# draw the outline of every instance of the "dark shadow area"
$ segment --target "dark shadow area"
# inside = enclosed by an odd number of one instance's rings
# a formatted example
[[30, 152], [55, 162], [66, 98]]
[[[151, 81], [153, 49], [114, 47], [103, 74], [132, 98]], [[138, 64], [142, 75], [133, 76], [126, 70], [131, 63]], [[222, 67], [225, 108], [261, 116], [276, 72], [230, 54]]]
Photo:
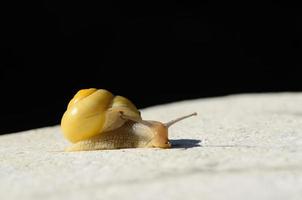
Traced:
[[128, 97], [139, 109], [155, 105], [189, 99], [221, 96], [229, 94], [292, 91], [302, 92], [301, 74], [302, 70], [302, 18], [300, 6], [286, 3], [287, 2], [271, 2], [250, 3], [243, 1], [239, 3], [206, 1], [191, 2], [151, 4], [143, 1], [139, 3], [102, 1], [55, 1], [45, 0], [39, 3], [24, 1], [5, 1], [2, 13], [0, 47], [0, 77], [1, 93], [0, 134], [3, 134], [59, 124], [68, 103], [75, 93], [80, 89], [93, 87], [106, 89], [117, 95]]
[[172, 146], [172, 148], [183, 148], [188, 149], [186, 148], [200, 147], [201, 140], [193, 139], [171, 139], [173, 140], [169, 140]]

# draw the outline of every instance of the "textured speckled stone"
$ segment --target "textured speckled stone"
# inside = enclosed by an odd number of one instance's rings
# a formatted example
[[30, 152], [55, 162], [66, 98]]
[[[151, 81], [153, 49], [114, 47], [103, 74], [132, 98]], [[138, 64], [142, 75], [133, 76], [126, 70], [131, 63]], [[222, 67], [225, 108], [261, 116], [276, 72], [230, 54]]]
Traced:
[[178, 102], [153, 107], [142, 110], [143, 118], [159, 120], [164, 122], [179, 116], [196, 111], [199, 115], [176, 124], [170, 129], [170, 138], [175, 148], [165, 150], [159, 149], [130, 149], [67, 153], [62, 151], [69, 144], [61, 135], [59, 126], [49, 127], [12, 134], [0, 136], [0, 199], [6, 200], [17, 199], [112, 199], [212, 199], [260, 200], [275, 199], [302, 199], [302, 93], [281, 93], [279, 94], [260, 94], [238, 95]]

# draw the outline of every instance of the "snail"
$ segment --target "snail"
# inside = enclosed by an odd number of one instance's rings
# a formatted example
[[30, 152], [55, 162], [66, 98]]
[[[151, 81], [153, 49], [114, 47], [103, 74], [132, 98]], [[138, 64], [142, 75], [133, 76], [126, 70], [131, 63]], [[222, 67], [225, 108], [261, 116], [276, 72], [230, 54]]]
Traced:
[[119, 96], [115, 96], [108, 90], [91, 88], [89, 89], [83, 89], [78, 91], [68, 104], [67, 109], [63, 115], [61, 121], [61, 129], [65, 138], [73, 144], [65, 149], [65, 151], [83, 151], [109, 149], [134, 148], [150, 147], [165, 148], [171, 148], [168, 137], [168, 128], [175, 123], [179, 121], [197, 114], [195, 113], [181, 117], [166, 123], [163, 123], [155, 121], [143, 120], [139, 111], [133, 103], [125, 97]]

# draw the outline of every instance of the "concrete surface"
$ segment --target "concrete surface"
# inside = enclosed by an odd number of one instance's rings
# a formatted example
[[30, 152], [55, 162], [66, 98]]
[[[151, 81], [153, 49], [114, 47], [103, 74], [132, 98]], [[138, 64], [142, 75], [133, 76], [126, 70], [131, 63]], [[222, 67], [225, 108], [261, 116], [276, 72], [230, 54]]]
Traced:
[[142, 110], [143, 118], [167, 121], [176, 117], [196, 111], [199, 115], [176, 124], [170, 130], [170, 138], [175, 148], [166, 150], [156, 149], [129, 149], [66, 153], [62, 151], [68, 144], [61, 134], [58, 126], [50, 127], [13, 134], [0, 136], [0, 200], [17, 199], [88, 199], [189, 199], [218, 200], [223, 199], [248, 200], [252, 199], [263, 200], [271, 199], [278, 200], [302, 199], [302, 93], [281, 93], [279, 94], [259, 94], [239, 95], [186, 101], [153, 107]]

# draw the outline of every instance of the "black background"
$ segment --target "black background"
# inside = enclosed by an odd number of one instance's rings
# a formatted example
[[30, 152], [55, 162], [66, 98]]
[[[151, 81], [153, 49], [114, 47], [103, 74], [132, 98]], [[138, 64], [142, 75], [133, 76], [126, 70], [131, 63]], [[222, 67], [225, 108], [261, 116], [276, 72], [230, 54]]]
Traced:
[[68, 102], [79, 89], [93, 87], [107, 89], [114, 93], [128, 97], [140, 108], [162, 103], [194, 98], [218, 96], [229, 94], [254, 92], [301, 91], [301, 39], [302, 25], [301, 8], [296, 5], [290, 5], [280, 2], [259, 3], [249, 4], [227, 2], [223, 3], [206, 2], [198, 4], [177, 3], [168, 5], [147, 3], [143, 4], [117, 3], [106, 1], [85, 2], [65, 1], [42, 1], [38, 2], [24, 1], [2, 6], [1, 19], [1, 63], [0, 77], [1, 91], [0, 134], [58, 124]]

